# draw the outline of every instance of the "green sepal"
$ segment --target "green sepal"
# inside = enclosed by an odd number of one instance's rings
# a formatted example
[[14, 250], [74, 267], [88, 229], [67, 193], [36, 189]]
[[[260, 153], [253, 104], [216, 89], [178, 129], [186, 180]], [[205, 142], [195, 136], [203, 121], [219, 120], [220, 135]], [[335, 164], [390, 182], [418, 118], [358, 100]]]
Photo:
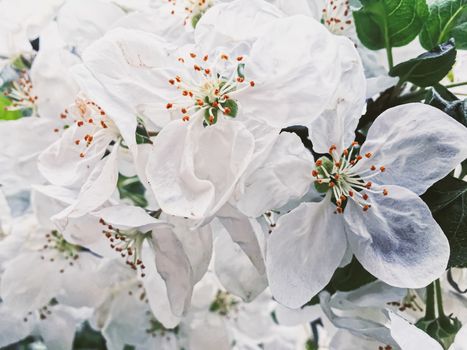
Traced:
[[[325, 173], [323, 169], [324, 168], [328, 173], [329, 175], [332, 171], [333, 167], [333, 163], [328, 157], [324, 156], [323, 156], [317, 160], [322, 162], [322, 165], [318, 167], [317, 165], [316, 169], [315, 169], [321, 177], [326, 177]], [[322, 183], [320, 184], [315, 181], [314, 184], [316, 190], [320, 193], [326, 193], [329, 189], [329, 184], [327, 183]]]
[[195, 15], [191, 18], [191, 24], [193, 28], [196, 28], [197, 25], [202, 16], [202, 13], [199, 13]]
[[11, 105], [13, 103], [8, 98], [2, 95], [0, 95], [0, 120], [16, 120], [22, 117], [22, 113], [18, 110], [14, 111], [7, 111], [5, 108]]
[[228, 108], [230, 109], [230, 113], [225, 115], [234, 118], [237, 116], [238, 110], [238, 105], [235, 100], [230, 99], [226, 101], [222, 104], [223, 109], [224, 108]]

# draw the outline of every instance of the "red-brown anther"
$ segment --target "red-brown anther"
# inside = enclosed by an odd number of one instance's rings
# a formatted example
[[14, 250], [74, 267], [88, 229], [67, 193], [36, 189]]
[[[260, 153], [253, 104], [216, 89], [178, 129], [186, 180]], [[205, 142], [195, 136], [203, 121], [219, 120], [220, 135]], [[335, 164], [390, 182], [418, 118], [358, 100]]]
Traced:
[[360, 144], [356, 141], [355, 141], [353, 142], [352, 142], [351, 146], [352, 144], [352, 147], [358, 146]]
[[83, 158], [84, 158], [85, 154], [84, 153], [80, 153], [80, 157]]
[[171, 109], [173, 106], [173, 104], [171, 103], [167, 103], [166, 107], [167, 109]]
[[196, 58], [197, 55], [194, 53], [190, 53], [190, 57], [192, 58]]
[[209, 57], [210, 56], [206, 55], [203, 57], [203, 61], [206, 62], [207, 62]]
[[357, 161], [361, 160], [363, 157], [360, 155], [359, 154], [356, 158]]
[[365, 156], [366, 158], [370, 158], [372, 155], [372, 153], [370, 152], [366, 153]]
[[108, 127], [106, 123], [105, 122], [101, 120], [100, 125], [101, 123], [102, 128], [107, 128]]
[[385, 172], [385, 170], [386, 170], [384, 166], [381, 166], [380, 169], [381, 172]]
[[182, 120], [186, 122], [190, 120], [190, 117], [188, 115], [184, 115], [186, 116], [183, 116]]
[[365, 212], [369, 210], [370, 206], [368, 205], [364, 205], [363, 208], [364, 213]]
[[335, 180], [339, 180], [340, 176], [337, 172], [334, 176]]
[[346, 148], [343, 152], [344, 156], [348, 156], [349, 152]]
[[214, 123], [214, 118], [215, 117], [211, 116], [209, 118], [209, 123], [212, 124]]
[[56, 128], [55, 127], [54, 132], [59, 132], [59, 130], [60, 129]]
[[225, 107], [224, 110], [224, 114], [229, 115], [231, 114], [231, 109], [229, 107]]
[[315, 163], [317, 167], [318, 165], [318, 167], [322, 165], [322, 160], [318, 159]]
[[367, 195], [366, 193], [362, 195], [362, 197], [364, 200], [368, 200], [369, 197], [368, 194]]
[[353, 197], [354, 193], [353, 191], [350, 191], [348, 192], [350, 197]]
[[184, 90], [182, 93], [183, 96], [188, 96], [189, 92], [188, 94], [188, 91]]
[[225, 54], [221, 54], [221, 59], [226, 60], [230, 59], [229, 58], [229, 56]]
[[181, 78], [178, 76], [176, 76], [175, 79], [179, 84], [181, 82]]
[[211, 72], [211, 70], [209, 69], [205, 69], [205, 73], [209, 75]]
[[369, 168], [373, 171], [375, 171], [376, 170], [376, 166], [374, 165], [373, 165]]
[[341, 195], [340, 199], [343, 203], [344, 202], [347, 200], [347, 197], [343, 195]]
[[329, 181], [329, 187], [332, 188], [335, 186], [335, 183], [331, 181], [330, 183]]
[[185, 108], [181, 108], [181, 112], [184, 114], [188, 113], [187, 112], [187, 109]]
[[60, 116], [61, 119], [66, 119], [67, 117], [65, 113], [61, 113]]
[[244, 82], [245, 78], [241, 77], [237, 77], [236, 81], [237, 79], [237, 82], [241, 83]]
[[106, 114], [105, 111], [101, 110], [100, 113], [101, 116], [104, 116]]
[[193, 65], [194, 70], [199, 71], [203, 70], [202, 69], [200, 66], [195, 64], [194, 67]]
[[241, 61], [243, 60], [243, 56], [239, 56], [235, 59], [240, 62]]
[[198, 98], [197, 103], [199, 106], [203, 106], [204, 104], [204, 103], [200, 98], [199, 100]]
[[78, 121], [77, 123], [78, 127], [80, 127], [84, 125], [84, 122], [82, 121]]
[[335, 162], [335, 166], [338, 167], [342, 166], [341, 165], [341, 163], [339, 162]]
[[175, 80], [174, 79], [170, 79], [169, 82], [172, 86], [173, 85], [175, 84]]
[[343, 208], [339, 206], [335, 208], [337, 209], [336, 210], [338, 214], [342, 214], [343, 212]]
[[388, 195], [388, 190], [387, 189], [383, 189], [383, 195], [386, 196]]
[[99, 221], [100, 224], [105, 225], [105, 222], [103, 218], [100, 218]]
[[88, 123], [92, 124], [94, 122], [92, 118], [89, 118], [88, 121]]
[[312, 175], [313, 177], [317, 177], [319, 173], [315, 170], [312, 170]]
[[366, 183], [365, 186], [368, 190], [369, 189], [372, 187], [372, 182], [370, 181]]
[[329, 154], [330, 154], [335, 150], [337, 149], [337, 146], [333, 144], [333, 146], [332, 144], [329, 150]]
[[215, 101], [212, 103], [212, 107], [217, 108], [218, 108], [219, 104], [217, 101]]

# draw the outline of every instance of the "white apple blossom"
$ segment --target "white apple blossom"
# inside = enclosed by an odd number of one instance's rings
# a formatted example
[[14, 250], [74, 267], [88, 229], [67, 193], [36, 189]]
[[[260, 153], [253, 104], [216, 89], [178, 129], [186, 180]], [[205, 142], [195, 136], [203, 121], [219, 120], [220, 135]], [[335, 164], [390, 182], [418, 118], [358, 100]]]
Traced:
[[267, 261], [269, 281], [274, 296], [281, 302], [292, 307], [300, 307], [325, 286], [349, 249], [368, 271], [390, 285], [415, 288], [423, 287], [442, 274], [446, 267], [449, 255], [449, 244], [442, 230], [434, 220], [427, 206], [418, 196], [435, 182], [445, 176], [459, 163], [467, 157], [467, 149], [462, 141], [467, 137], [467, 129], [439, 110], [423, 104], [408, 104], [387, 110], [374, 122], [358, 155], [356, 150], [357, 144], [351, 142], [354, 126], [358, 118], [345, 112], [316, 125], [311, 136], [315, 151], [330, 154], [329, 158], [324, 157], [317, 160], [316, 167], [312, 174], [316, 185], [326, 192], [325, 198], [319, 203], [304, 203], [278, 220], [276, 228], [269, 239]]

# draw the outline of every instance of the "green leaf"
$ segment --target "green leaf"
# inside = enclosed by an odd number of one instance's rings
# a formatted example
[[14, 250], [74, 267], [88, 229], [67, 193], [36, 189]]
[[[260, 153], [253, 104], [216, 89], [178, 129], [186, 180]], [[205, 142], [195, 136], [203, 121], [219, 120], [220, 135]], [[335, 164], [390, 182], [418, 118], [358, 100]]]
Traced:
[[455, 38], [456, 46], [460, 49], [467, 49], [467, 0], [440, 0], [442, 1], [437, 1], [430, 5], [429, 10], [429, 15], [423, 27], [419, 37], [421, 45], [426, 49], [429, 50], [439, 44], [451, 38]]
[[445, 77], [451, 69], [455, 61], [457, 52], [453, 41], [449, 40], [428, 52], [422, 54], [415, 58], [399, 64], [394, 67], [390, 70], [389, 75], [394, 77], [399, 76], [402, 82], [408, 81], [421, 87], [433, 86]]
[[451, 253], [449, 267], [467, 267], [467, 182], [458, 179], [451, 176], [448, 176], [431, 186], [423, 196], [422, 194], [422, 199], [426, 202], [433, 214], [434, 218], [440, 226], [450, 242]]
[[426, 103], [443, 111], [459, 122], [467, 127], [467, 99], [461, 100], [454, 98], [453, 100], [451, 96], [443, 96], [435, 90], [430, 90], [427, 94], [425, 101]]
[[428, 15], [428, 8], [425, 0], [362, 0], [362, 9], [353, 12], [358, 37], [365, 46], [373, 50], [403, 46], [408, 44], [419, 34], [425, 19]]
[[149, 133], [142, 122], [138, 122], [136, 132], [136, 140], [137, 144], [152, 144], [153, 142], [151, 141]]
[[18, 119], [22, 117], [22, 115], [21, 111], [17, 110], [18, 111], [9, 111], [5, 110], [5, 107], [10, 106], [12, 103], [8, 98], [2, 95], [0, 95], [0, 120], [14, 120]]
[[119, 192], [121, 198], [127, 198], [131, 200], [136, 206], [145, 207], [149, 204], [148, 203], [144, 195], [146, 190], [143, 184], [139, 180], [138, 176], [129, 177], [119, 174], [117, 185]]

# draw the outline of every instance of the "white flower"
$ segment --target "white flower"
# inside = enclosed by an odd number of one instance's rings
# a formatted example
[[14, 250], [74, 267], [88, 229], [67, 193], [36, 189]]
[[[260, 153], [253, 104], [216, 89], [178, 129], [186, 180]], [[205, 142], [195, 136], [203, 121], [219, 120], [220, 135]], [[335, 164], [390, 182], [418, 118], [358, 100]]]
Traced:
[[446, 267], [449, 256], [449, 244], [439, 225], [433, 219], [427, 206], [418, 196], [435, 182], [445, 176], [459, 163], [467, 157], [465, 142], [467, 130], [452, 118], [435, 108], [422, 104], [408, 104], [390, 109], [379, 116], [369, 130], [366, 141], [357, 157], [356, 144], [351, 142], [358, 117], [348, 113], [337, 105], [334, 117], [322, 118], [322, 124], [315, 123], [311, 137], [316, 152], [329, 154], [330, 158], [320, 158], [313, 173], [316, 185], [327, 194], [320, 203], [303, 203], [296, 209], [280, 218], [269, 240], [267, 255], [267, 263], [270, 286], [276, 299], [288, 306], [300, 307], [325, 286], [349, 248], [368, 271], [383, 281], [393, 286], [414, 288], [423, 287], [441, 275]]
[[0, 346], [4, 347], [22, 340], [29, 336], [40, 336], [47, 349], [52, 350], [72, 350], [75, 333], [80, 325], [90, 316], [91, 309], [86, 308], [76, 309], [59, 304], [51, 305], [45, 305], [37, 310], [24, 314], [20, 314], [0, 303], [0, 316], [2, 321], [0, 323]]

